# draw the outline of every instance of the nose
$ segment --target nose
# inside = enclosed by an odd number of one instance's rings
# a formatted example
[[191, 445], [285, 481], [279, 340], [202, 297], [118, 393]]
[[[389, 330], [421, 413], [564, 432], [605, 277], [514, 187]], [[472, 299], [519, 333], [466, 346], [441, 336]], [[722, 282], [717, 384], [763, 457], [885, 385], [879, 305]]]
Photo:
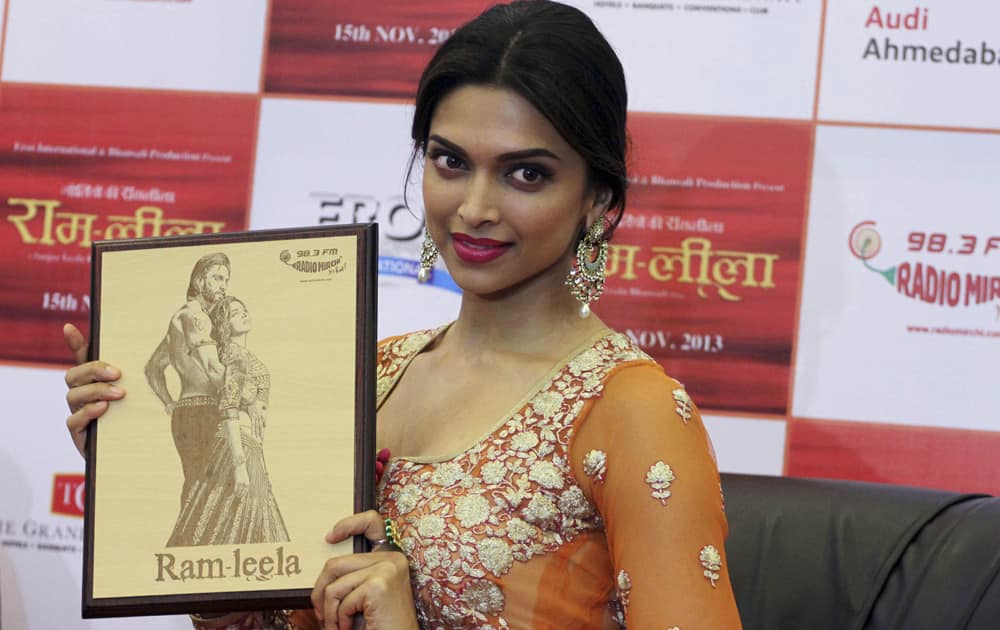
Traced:
[[465, 197], [457, 212], [463, 222], [470, 226], [475, 227], [485, 224], [498, 222], [499, 214], [497, 204], [499, 194], [497, 185], [493, 180], [489, 173], [484, 171], [476, 172], [470, 179], [465, 192]]

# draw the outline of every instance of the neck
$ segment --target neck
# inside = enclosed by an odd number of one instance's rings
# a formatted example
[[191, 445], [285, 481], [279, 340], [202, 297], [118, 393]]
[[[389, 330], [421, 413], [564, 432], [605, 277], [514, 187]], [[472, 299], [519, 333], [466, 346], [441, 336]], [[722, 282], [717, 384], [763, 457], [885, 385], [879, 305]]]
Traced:
[[554, 355], [561, 356], [586, 339], [605, 329], [605, 324], [593, 314], [586, 319], [579, 317], [580, 305], [564, 285], [565, 273], [555, 273], [533, 278], [499, 295], [480, 296], [464, 293], [457, 321], [448, 332], [449, 341], [462, 349], [462, 353], [515, 353], [533, 355]]

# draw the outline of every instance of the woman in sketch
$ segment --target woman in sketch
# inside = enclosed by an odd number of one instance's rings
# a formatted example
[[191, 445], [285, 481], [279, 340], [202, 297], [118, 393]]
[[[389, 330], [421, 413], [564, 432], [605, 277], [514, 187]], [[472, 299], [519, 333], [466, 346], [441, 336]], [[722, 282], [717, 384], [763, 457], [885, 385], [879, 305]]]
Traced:
[[[203, 477], [195, 481], [183, 507], [167, 546], [234, 544], [289, 541], [289, 537], [272, 491], [263, 455], [263, 442], [271, 377], [265, 365], [245, 345], [252, 321], [245, 304], [235, 297], [228, 296], [215, 303], [210, 311], [212, 333], [225, 374], [219, 392], [219, 422], [213, 438]], [[240, 421], [244, 415], [249, 422]]]

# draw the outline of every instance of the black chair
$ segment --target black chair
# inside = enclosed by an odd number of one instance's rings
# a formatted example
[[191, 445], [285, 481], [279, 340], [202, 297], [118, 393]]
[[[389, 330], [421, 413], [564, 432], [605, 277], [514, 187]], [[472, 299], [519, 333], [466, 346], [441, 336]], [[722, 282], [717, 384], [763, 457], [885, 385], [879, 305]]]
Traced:
[[726, 546], [730, 573], [744, 630], [1000, 630], [1000, 498], [861, 482], [724, 474], [722, 478], [730, 530]]

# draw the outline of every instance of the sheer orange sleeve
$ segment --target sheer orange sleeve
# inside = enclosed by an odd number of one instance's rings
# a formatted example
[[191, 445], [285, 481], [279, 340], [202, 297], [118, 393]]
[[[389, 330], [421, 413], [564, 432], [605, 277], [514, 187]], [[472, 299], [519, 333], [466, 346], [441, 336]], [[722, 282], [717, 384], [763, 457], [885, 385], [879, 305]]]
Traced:
[[580, 418], [570, 450], [574, 474], [604, 518], [618, 601], [629, 628], [679, 630], [733, 630], [741, 627], [726, 566], [724, 543], [727, 529], [718, 471], [700, 415], [681, 384], [667, 377], [658, 366], [633, 364], [620, 367], [608, 379], [604, 392]]

